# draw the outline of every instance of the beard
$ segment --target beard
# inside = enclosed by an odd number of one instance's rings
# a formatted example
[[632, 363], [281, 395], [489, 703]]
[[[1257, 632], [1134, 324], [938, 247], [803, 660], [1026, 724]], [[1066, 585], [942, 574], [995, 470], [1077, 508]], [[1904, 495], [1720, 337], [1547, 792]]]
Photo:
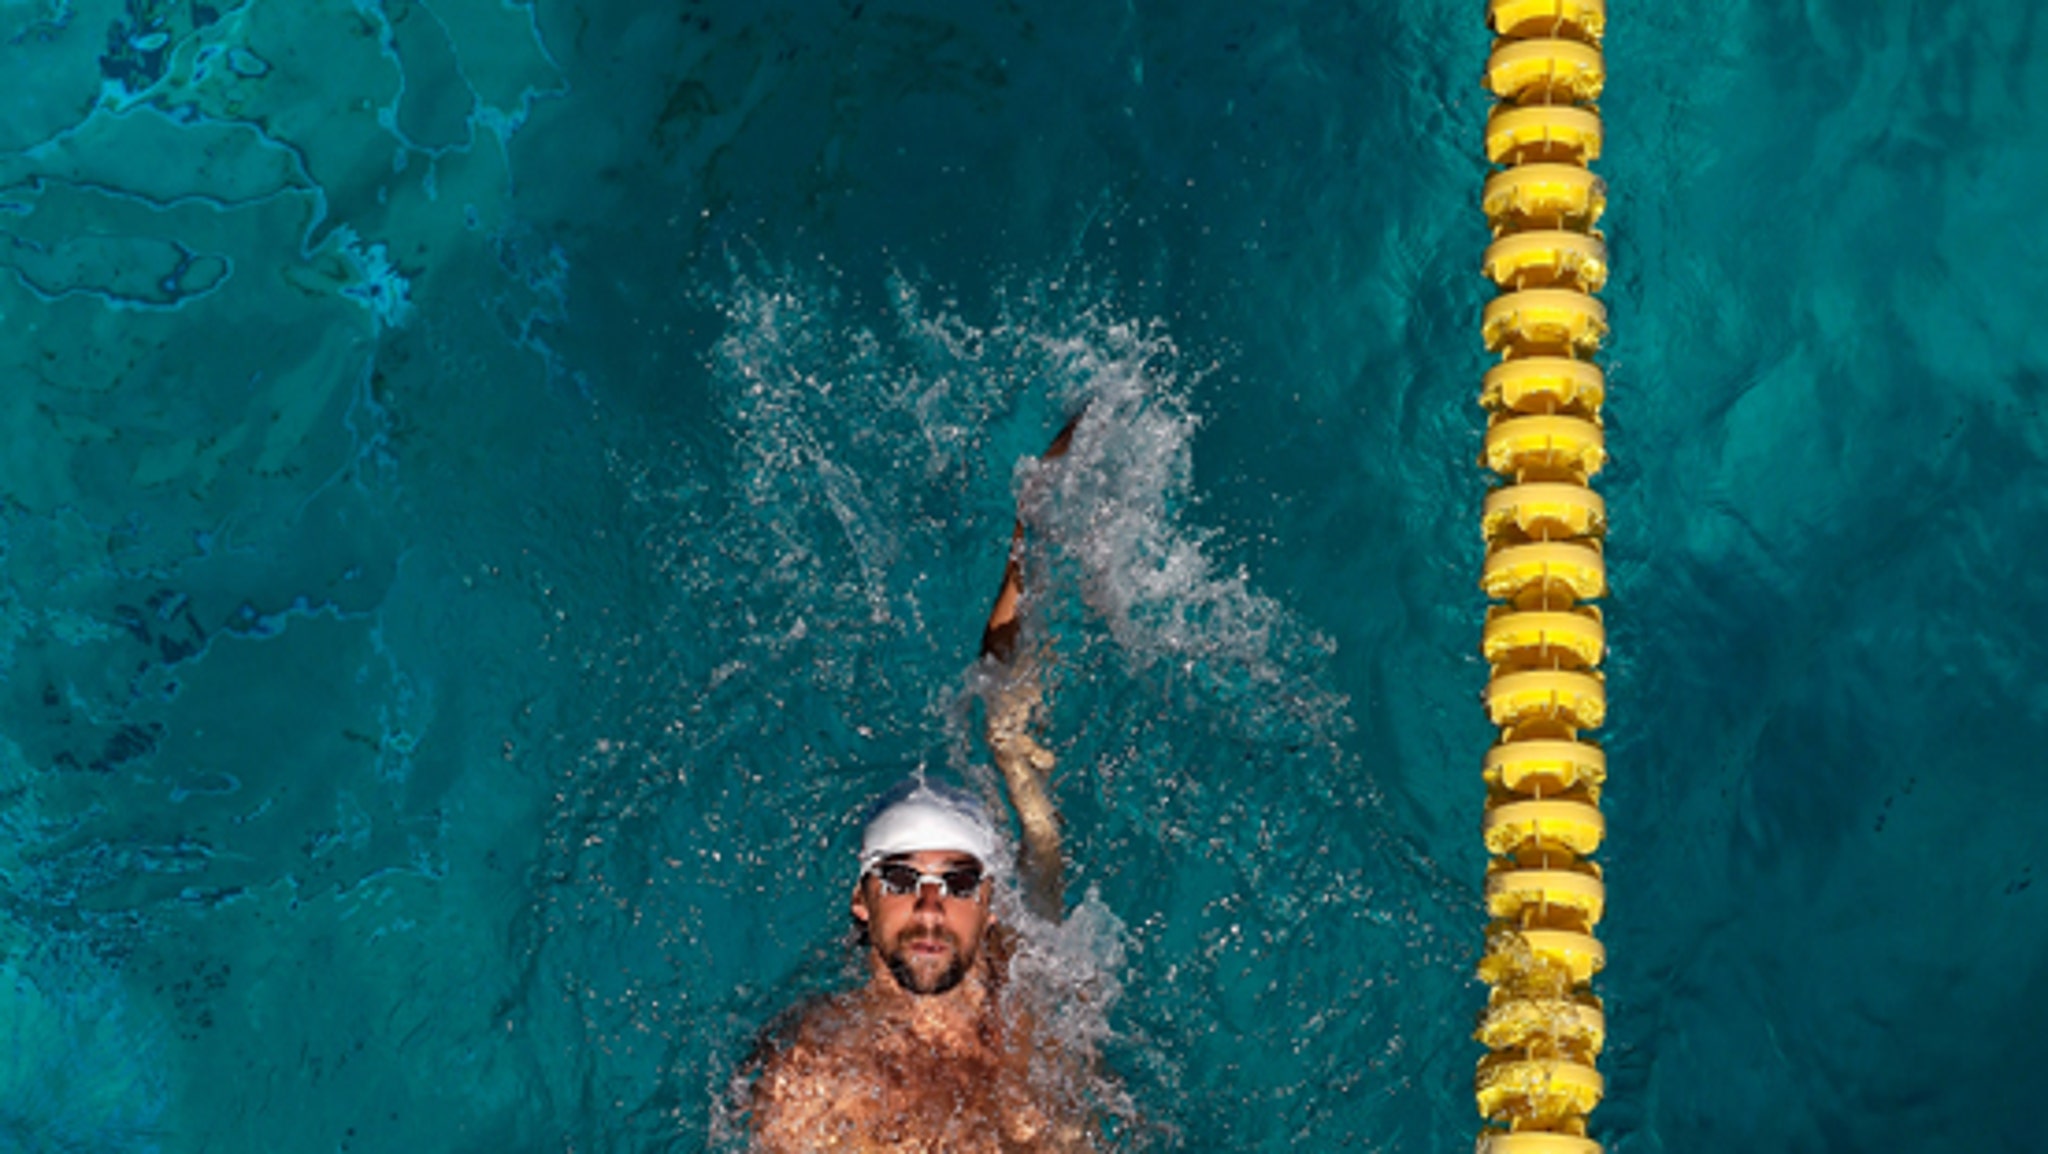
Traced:
[[[943, 994], [955, 988], [963, 981], [974, 958], [961, 949], [959, 941], [944, 929], [918, 934], [906, 934], [898, 938], [893, 949], [882, 952], [883, 961], [901, 989], [914, 995], [927, 996]], [[953, 948], [950, 960], [944, 968], [935, 972], [927, 969], [920, 972], [907, 948], [911, 943], [925, 940], [944, 941]]]

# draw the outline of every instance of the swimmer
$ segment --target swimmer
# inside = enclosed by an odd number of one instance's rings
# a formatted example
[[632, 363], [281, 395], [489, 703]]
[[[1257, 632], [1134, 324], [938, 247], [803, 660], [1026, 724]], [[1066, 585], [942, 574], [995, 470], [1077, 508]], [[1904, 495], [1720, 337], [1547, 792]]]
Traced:
[[[1041, 1035], [1029, 1010], [1003, 997], [1016, 930], [997, 921], [991, 898], [1007, 870], [994, 824], [977, 798], [941, 784], [914, 779], [880, 799], [865, 827], [850, 908], [861, 934], [868, 978], [860, 988], [806, 1007], [754, 1083], [750, 1108], [754, 1149], [774, 1154], [833, 1150], [931, 1154], [1093, 1151], [1093, 1121], [1081, 1098], [1088, 1060]], [[1041, 693], [1030, 654], [1019, 652], [1021, 522], [981, 646], [992, 673], [986, 736], [1024, 834], [1018, 869], [1028, 903], [1043, 917], [1058, 918], [1062, 900], [1058, 818], [1048, 790], [1054, 758], [1029, 732]], [[1078, 416], [1056, 438], [1044, 457], [1060, 457], [1068, 448]]]

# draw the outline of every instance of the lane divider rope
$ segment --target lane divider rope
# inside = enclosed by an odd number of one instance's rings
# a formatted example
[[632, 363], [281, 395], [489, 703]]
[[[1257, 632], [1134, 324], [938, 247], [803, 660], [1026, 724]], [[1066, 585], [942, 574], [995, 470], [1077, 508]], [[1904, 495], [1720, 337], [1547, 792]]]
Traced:
[[1475, 1077], [1480, 1154], [1600, 1154], [1586, 1123], [1607, 1088], [1596, 1064], [1607, 1034], [1604, 1006], [1589, 986], [1607, 958], [1594, 932], [1605, 911], [1602, 868], [1591, 860], [1607, 832], [1599, 801], [1607, 772], [1606, 753], [1588, 734], [1606, 721], [1604, 617], [1606, 506], [1589, 484], [1608, 459], [1602, 417], [1607, 382], [1595, 359], [1608, 335], [1608, 314], [1596, 296], [1608, 281], [1608, 254], [1598, 223], [1606, 207], [1606, 185], [1589, 167], [1600, 155], [1604, 129], [1596, 106], [1604, 84], [1605, 0], [1489, 0], [1488, 17], [1495, 38], [1484, 81], [1497, 100], [1486, 123], [1484, 148], [1492, 171], [1481, 198], [1493, 234], [1481, 267], [1499, 291], [1481, 314], [1482, 340], [1500, 361], [1484, 375], [1480, 402], [1489, 416], [1482, 463], [1499, 477], [1481, 513], [1486, 550], [1480, 583], [1489, 600], [1481, 647], [1491, 669], [1483, 703], [1500, 736], [1484, 758], [1487, 938], [1478, 974], [1491, 990], [1475, 1036], [1487, 1049]]

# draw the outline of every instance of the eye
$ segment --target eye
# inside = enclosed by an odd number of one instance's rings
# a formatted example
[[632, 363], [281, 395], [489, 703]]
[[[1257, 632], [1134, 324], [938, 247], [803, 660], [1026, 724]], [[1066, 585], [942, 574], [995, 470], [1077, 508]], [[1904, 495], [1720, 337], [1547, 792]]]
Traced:
[[949, 871], [943, 875], [947, 891], [950, 896], [957, 898], [967, 898], [975, 895], [981, 885], [982, 877], [980, 871], [971, 869]]
[[891, 864], [877, 868], [876, 874], [884, 889], [892, 895], [899, 896], [913, 892], [918, 888], [920, 875], [918, 871], [907, 866]]

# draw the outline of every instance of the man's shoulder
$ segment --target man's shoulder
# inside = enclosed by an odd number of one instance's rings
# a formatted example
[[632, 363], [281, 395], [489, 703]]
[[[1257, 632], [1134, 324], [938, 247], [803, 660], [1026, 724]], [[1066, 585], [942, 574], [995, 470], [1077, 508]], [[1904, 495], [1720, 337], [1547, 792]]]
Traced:
[[764, 1151], [809, 1150], [820, 1145], [825, 1134], [863, 1125], [871, 1110], [873, 1072], [857, 1036], [860, 1016], [857, 997], [841, 995], [816, 998], [785, 1015], [762, 1044], [759, 1071], [749, 1098], [756, 1148]]

